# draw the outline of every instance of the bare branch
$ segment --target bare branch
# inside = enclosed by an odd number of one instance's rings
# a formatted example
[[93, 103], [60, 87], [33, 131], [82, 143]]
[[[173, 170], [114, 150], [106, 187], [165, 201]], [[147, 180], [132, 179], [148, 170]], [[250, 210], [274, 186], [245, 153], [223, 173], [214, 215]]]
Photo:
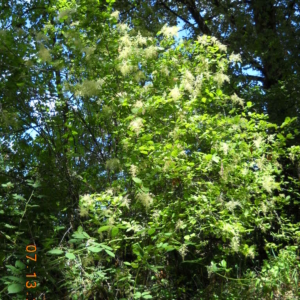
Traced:
[[188, 10], [197, 24], [198, 26], [198, 31], [200, 30], [203, 34], [210, 35], [212, 34], [210, 29], [208, 27], [205, 22], [205, 20], [200, 14], [196, 7], [195, 1], [182, 0], [178, 0], [183, 4], [186, 5]]

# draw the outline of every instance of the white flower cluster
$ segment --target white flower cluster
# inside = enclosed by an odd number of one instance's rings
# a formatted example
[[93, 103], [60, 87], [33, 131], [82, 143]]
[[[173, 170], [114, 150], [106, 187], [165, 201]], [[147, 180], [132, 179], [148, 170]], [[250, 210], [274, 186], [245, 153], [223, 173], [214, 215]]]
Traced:
[[143, 124], [143, 119], [141, 118], [137, 118], [133, 120], [129, 125], [130, 129], [136, 133], [137, 135], [138, 136], [141, 130], [144, 125]]
[[67, 8], [65, 9], [64, 9], [59, 12], [58, 19], [64, 19], [64, 17], [69, 16], [77, 11], [75, 10], [77, 9], [71, 8]]
[[137, 33], [139, 34], [135, 37], [136, 39], [136, 41], [138, 45], [146, 45], [147, 43], [147, 38], [142, 36], [140, 32]]
[[119, 159], [115, 158], [110, 158], [112, 159], [108, 159], [105, 164], [105, 165], [108, 170], [115, 171], [119, 170], [120, 166], [120, 162]]
[[144, 50], [145, 54], [146, 59], [147, 58], [151, 58], [156, 56], [157, 54], [157, 47], [152, 45], [150, 46]]
[[149, 193], [139, 192], [141, 193], [138, 193], [137, 197], [142, 203], [146, 208], [147, 210], [153, 203], [153, 199], [151, 194]]
[[172, 89], [171, 88], [170, 95], [173, 99], [174, 101], [178, 101], [176, 100], [180, 99], [181, 95], [181, 93], [177, 85]]
[[179, 219], [176, 223], [175, 229], [176, 231], [180, 229], [181, 229], [184, 224], [184, 222], [183, 221]]
[[227, 143], [222, 142], [221, 145], [221, 149], [224, 153], [226, 156], [228, 154], [229, 146]]
[[254, 140], [254, 144], [257, 149], [259, 149], [261, 145], [262, 145], [264, 140], [263, 137], [259, 136]]
[[135, 73], [134, 78], [137, 82], [138, 82], [143, 79], [145, 79], [145, 74], [141, 71], [139, 71]]
[[133, 106], [134, 108], [141, 109], [142, 114], [146, 113], [145, 112], [145, 108], [144, 103], [140, 100], [138, 100], [138, 102], [137, 100]]
[[163, 66], [160, 71], [162, 71], [160, 72], [167, 76], [169, 76], [170, 72], [167, 66]]
[[192, 73], [188, 70], [186, 69], [184, 73], [182, 82], [181, 83], [184, 89], [190, 92], [192, 92], [194, 89], [194, 84], [195, 78]]
[[108, 219], [108, 223], [111, 227], [115, 222], [115, 220], [113, 216], [110, 216]]
[[113, 14], [112, 12], [110, 16], [117, 19], [118, 21], [120, 12], [117, 10], [113, 12]]
[[117, 26], [118, 29], [122, 32], [126, 32], [129, 28], [127, 24], [123, 23], [119, 23]]
[[86, 54], [86, 58], [89, 59], [90, 57], [94, 52], [96, 48], [94, 47], [86, 47], [84, 50]]
[[50, 51], [42, 45], [41, 45], [40, 49], [38, 53], [39, 57], [44, 61], [47, 62], [51, 61], [52, 58], [51, 57]]
[[206, 35], [205, 34], [201, 36], [198, 36], [197, 38], [198, 42], [202, 45], [205, 46], [211, 44], [211, 43], [215, 45], [219, 48], [220, 51], [226, 52], [227, 50], [227, 46], [223, 44], [215, 37], [214, 36], [210, 38]]
[[84, 80], [82, 84], [81, 85], [77, 85], [77, 90], [76, 95], [88, 96], [92, 96], [97, 95], [99, 91], [104, 83], [104, 79], [101, 79], [101, 78], [96, 81], [92, 80]]
[[244, 99], [241, 98], [236, 95], [236, 93], [232, 94], [234, 95], [230, 95], [232, 96], [230, 97], [233, 103], [238, 104], [242, 106], [244, 106]]
[[161, 32], [165, 37], [170, 38], [168, 37], [178, 36], [178, 32], [179, 28], [176, 26], [168, 27], [166, 23], [162, 28], [161, 31]]
[[188, 251], [187, 246], [188, 245], [184, 244], [178, 249], [180, 250], [178, 250], [180, 254], [182, 256], [183, 262], [184, 260], [184, 259]]
[[138, 167], [132, 164], [130, 167], [130, 174], [133, 176], [131, 177], [136, 177], [136, 176], [138, 173]]
[[232, 200], [230, 201], [225, 204], [226, 208], [230, 211], [234, 211], [234, 210], [237, 206], [241, 207], [241, 206], [240, 202], [236, 201], [232, 201]]
[[208, 38], [208, 36], [204, 34], [205, 35], [199, 36], [197, 38], [198, 42], [202, 45], [205, 46], [209, 43]]
[[234, 54], [232, 51], [232, 53], [229, 57], [229, 61], [233, 63], [234, 65], [238, 62], [242, 62], [241, 55], [239, 54]]
[[36, 41], [39, 42], [44, 41], [46, 42], [50, 39], [48, 37], [41, 32], [39, 32], [36, 36]]
[[214, 79], [217, 83], [218, 87], [221, 87], [225, 81], [229, 83], [230, 81], [229, 77], [226, 75], [222, 73], [217, 73], [214, 75]]
[[263, 177], [262, 184], [263, 187], [267, 192], [272, 193], [272, 190], [276, 188], [277, 187], [276, 183], [274, 179], [271, 175], [266, 175]]
[[220, 51], [226, 52], [227, 50], [227, 46], [218, 41], [215, 42], [217, 43], [215, 43], [217, 47], [218, 47]]
[[134, 107], [137, 108], [142, 108], [144, 105], [142, 101], [140, 100], [139, 100], [135, 102]]
[[129, 33], [125, 33], [120, 39], [120, 42], [122, 46], [126, 46], [128, 47], [132, 46], [132, 42], [129, 35], [127, 34]]
[[86, 194], [82, 196], [81, 200], [83, 205], [88, 206], [92, 205], [93, 204], [95, 199], [91, 195], [87, 194]]
[[132, 53], [132, 51], [130, 47], [124, 47], [121, 51], [121, 48], [119, 54], [119, 59], [127, 59]]
[[121, 206], [126, 206], [127, 208], [128, 210], [129, 208], [129, 206], [131, 201], [132, 200], [128, 199], [128, 195], [126, 195], [126, 196], [122, 198], [121, 202]]
[[247, 175], [249, 172], [250, 171], [246, 168], [244, 168], [241, 170], [241, 174], [244, 176], [248, 176]]
[[234, 236], [231, 240], [231, 241], [230, 245], [232, 249], [236, 252], [240, 251], [239, 250], [240, 243], [239, 238], [238, 236]]
[[234, 234], [235, 232], [234, 228], [231, 224], [227, 223], [223, 223], [222, 225], [222, 229], [224, 232]]
[[154, 220], [156, 220], [157, 221], [160, 216], [160, 211], [158, 210], [154, 210], [152, 215]]
[[123, 61], [121, 65], [119, 66], [120, 70], [123, 75], [124, 76], [125, 76], [131, 72], [132, 70], [133, 69], [131, 64], [127, 61]]
[[252, 246], [248, 248], [247, 251], [246, 256], [250, 257], [250, 258], [254, 259], [255, 255], [255, 250], [254, 246]]

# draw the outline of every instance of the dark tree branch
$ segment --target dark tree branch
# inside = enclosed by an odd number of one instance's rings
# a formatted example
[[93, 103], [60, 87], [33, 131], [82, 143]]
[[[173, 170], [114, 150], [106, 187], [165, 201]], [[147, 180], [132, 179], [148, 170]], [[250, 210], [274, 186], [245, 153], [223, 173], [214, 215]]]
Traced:
[[295, 0], [291, 1], [291, 2], [288, 6], [289, 11], [287, 15], [287, 19], [290, 19], [291, 16], [294, 10], [294, 9], [296, 2]]
[[128, 13], [135, 8], [136, 8], [136, 6], [132, 6], [132, 7], [125, 11], [119, 14], [120, 16], [125, 14]]
[[203, 17], [200, 14], [196, 7], [195, 1], [189, 0], [179, 0], [182, 4], [186, 5], [188, 10], [197, 24], [198, 26], [198, 31], [200, 30], [203, 34], [210, 35], [212, 35], [211, 31], [205, 23], [205, 21]]
[[160, 1], [157, 3], [163, 6], [163, 7], [179, 18], [183, 21], [191, 26], [196, 30], [197, 28], [194, 27], [194, 24], [193, 24], [186, 19], [181, 16], [176, 12], [166, 5], [164, 2]]
[[71, 107], [75, 115], [76, 113], [80, 119], [83, 123], [91, 135], [94, 142], [98, 149], [102, 160], [105, 161], [105, 159], [100, 146], [95, 136], [88, 123], [87, 123], [82, 115], [72, 107]]
[[265, 78], [260, 76], [253, 75], [243, 74], [245, 76], [251, 80], [260, 81], [262, 81], [263, 82]]

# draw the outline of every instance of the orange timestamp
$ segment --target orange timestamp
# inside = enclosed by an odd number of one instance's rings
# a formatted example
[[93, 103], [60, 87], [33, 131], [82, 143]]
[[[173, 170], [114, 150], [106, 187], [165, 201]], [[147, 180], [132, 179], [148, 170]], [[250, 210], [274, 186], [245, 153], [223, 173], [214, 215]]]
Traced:
[[[35, 253], [33, 253], [37, 250], [35, 245], [34, 245], [31, 244], [26, 246], [26, 252], [34, 254], [34, 256], [28, 255], [26, 255], [26, 258], [35, 262], [37, 261], [37, 254]], [[35, 280], [33, 283], [30, 283], [30, 281], [26, 281], [26, 287], [27, 289], [31, 289], [36, 288], [37, 285]], [[26, 278], [36, 278], [36, 273], [32, 273], [34, 274], [26, 274]], [[36, 300], [34, 297], [32, 300]], [[26, 300], [29, 300], [27, 297]], [[45, 300], [45, 296], [44, 294], [44, 298]], [[28, 296], [28, 291], [27, 294]], [[28, 269], [28, 266], [27, 267]]]

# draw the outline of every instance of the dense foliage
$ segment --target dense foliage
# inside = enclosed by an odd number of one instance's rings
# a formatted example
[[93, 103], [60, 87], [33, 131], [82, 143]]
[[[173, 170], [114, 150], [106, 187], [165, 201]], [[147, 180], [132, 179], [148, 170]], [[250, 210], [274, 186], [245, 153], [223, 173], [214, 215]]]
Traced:
[[[300, 16], [300, 7], [298, 1], [292, 0], [216, 0], [212, 1], [182, 0], [165, 1], [157, 0], [117, 0], [115, 5], [120, 11], [121, 19], [128, 22], [146, 34], [156, 33], [162, 24], [167, 23], [174, 26], [180, 21], [188, 32], [187, 38], [193, 39], [200, 34], [215, 36], [228, 47], [228, 52], [240, 53], [243, 60], [241, 68], [231, 67], [229, 71], [232, 76], [231, 89], [241, 92], [241, 87], [246, 90], [245, 96], [252, 99], [256, 109], [260, 112], [267, 112], [271, 121], [277, 124], [281, 124], [286, 116], [299, 117], [299, 76]], [[258, 86], [253, 90], [249, 87]]]
[[[1, 119], [0, 224], [0, 299], [23, 299], [28, 291], [33, 295], [53, 299], [296, 299], [299, 295], [299, 173], [300, 146], [295, 142], [298, 134], [296, 117], [287, 115], [283, 122], [270, 123], [268, 115], [256, 110], [256, 104], [251, 102], [254, 92], [244, 89], [245, 100], [232, 91], [230, 69], [235, 68], [241, 73], [242, 55], [230, 52], [216, 37], [205, 34], [190, 40], [175, 40], [179, 28], [163, 25], [155, 36], [119, 21], [119, 12], [114, 9], [114, 1], [83, 0], [73, 1], [56, 0], [19, 3], [4, 2], [1, 12], [0, 51], [2, 76], [0, 80]], [[27, 244], [37, 245], [37, 261], [26, 259]], [[27, 273], [37, 274], [35, 289], [26, 289]]]

